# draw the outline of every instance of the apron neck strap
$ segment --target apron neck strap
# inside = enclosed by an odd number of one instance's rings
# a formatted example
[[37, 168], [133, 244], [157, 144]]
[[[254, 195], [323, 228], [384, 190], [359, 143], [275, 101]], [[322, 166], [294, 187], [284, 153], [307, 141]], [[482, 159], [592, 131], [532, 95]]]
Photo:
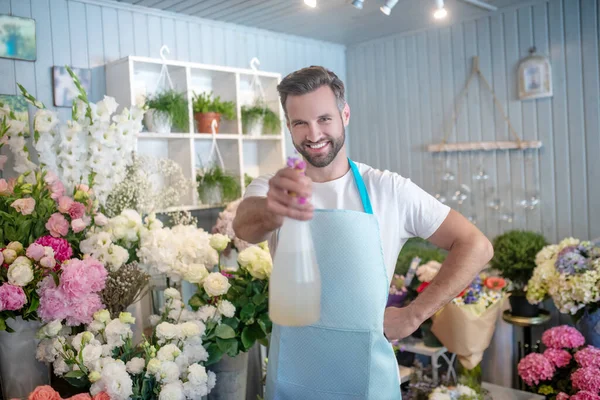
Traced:
[[372, 208], [370, 200], [365, 184], [356, 164], [352, 160], [348, 158], [349, 163], [359, 192], [365, 213], [369, 214], [373, 214]]

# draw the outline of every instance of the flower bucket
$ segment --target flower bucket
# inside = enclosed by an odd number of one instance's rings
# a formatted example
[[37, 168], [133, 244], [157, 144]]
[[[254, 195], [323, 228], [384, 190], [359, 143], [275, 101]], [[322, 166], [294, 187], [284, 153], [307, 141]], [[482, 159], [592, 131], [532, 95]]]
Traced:
[[262, 117], [258, 118], [255, 118], [249, 122], [245, 133], [250, 136], [261, 136], [263, 132], [264, 123]]
[[248, 369], [248, 353], [240, 352], [237, 356], [232, 358], [224, 354], [220, 361], [206, 368], [212, 371], [216, 374], [216, 385], [208, 395], [207, 400], [245, 400], [246, 396]]
[[7, 325], [14, 330], [13, 334], [5, 331], [0, 332], [0, 377], [3, 399], [26, 398], [38, 386], [50, 384], [49, 368], [46, 364], [39, 362], [36, 358], [37, 343], [36, 334], [41, 327], [41, 323], [36, 321], [24, 321], [20, 316], [15, 319], [7, 319]]
[[146, 112], [144, 116], [144, 122], [149, 132], [163, 134], [167, 134], [171, 133], [172, 119], [168, 113], [151, 109]]
[[584, 315], [577, 323], [577, 329], [582, 333], [585, 338], [587, 344], [595, 347], [600, 348], [600, 309], [590, 314], [586, 308]]

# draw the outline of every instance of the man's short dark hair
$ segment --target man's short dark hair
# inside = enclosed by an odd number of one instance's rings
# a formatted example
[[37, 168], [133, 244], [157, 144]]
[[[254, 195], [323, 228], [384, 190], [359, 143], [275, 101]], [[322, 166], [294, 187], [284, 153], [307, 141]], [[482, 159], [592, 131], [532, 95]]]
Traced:
[[344, 83], [338, 77], [335, 73], [321, 66], [310, 66], [291, 73], [284, 78], [277, 87], [280, 97], [282, 106], [287, 119], [286, 102], [288, 95], [303, 95], [314, 91], [325, 85], [329, 86], [335, 95], [338, 107], [341, 113], [346, 103]]

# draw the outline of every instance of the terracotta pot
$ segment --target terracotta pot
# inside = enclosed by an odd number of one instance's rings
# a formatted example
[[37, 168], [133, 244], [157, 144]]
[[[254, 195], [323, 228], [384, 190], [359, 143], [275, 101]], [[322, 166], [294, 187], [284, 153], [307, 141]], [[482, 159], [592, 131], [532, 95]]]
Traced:
[[212, 133], [212, 129], [211, 125], [213, 120], [217, 120], [217, 125], [215, 130], [217, 134], [219, 131], [221, 117], [220, 113], [210, 112], [208, 113], [194, 113], [194, 118], [196, 123], [197, 131], [200, 133]]

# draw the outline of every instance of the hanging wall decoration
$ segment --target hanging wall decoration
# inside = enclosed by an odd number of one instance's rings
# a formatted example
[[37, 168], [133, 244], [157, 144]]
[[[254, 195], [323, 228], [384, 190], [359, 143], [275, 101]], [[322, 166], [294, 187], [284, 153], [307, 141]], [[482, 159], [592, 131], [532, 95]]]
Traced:
[[552, 72], [550, 62], [548, 58], [537, 53], [534, 46], [530, 51], [530, 55], [521, 61], [518, 71], [519, 93], [519, 99], [524, 100], [535, 99], [549, 97], [553, 96], [552, 79]]
[[23, 60], [28, 61], [36, 61], [36, 39], [35, 20], [28, 18], [17, 17], [8, 15], [0, 15], [0, 58], [6, 58]]
[[[72, 107], [73, 102], [79, 95], [79, 91], [75, 85], [73, 80], [64, 66], [53, 66], [53, 79], [54, 105], [57, 107]], [[71, 68], [75, 75], [78, 77], [87, 94], [91, 92], [91, 70], [89, 69]]]

